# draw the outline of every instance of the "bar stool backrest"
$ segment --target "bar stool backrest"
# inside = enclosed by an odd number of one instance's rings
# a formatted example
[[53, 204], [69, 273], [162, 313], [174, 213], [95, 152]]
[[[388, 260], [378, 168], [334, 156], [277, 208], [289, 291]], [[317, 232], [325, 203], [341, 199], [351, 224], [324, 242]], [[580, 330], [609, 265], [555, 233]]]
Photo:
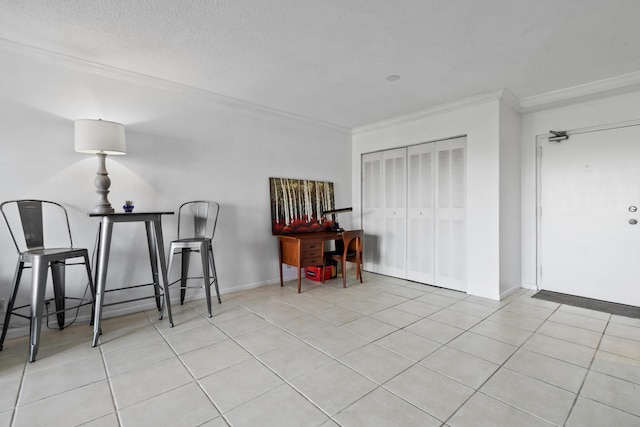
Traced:
[[57, 247], [67, 247], [72, 248], [73, 244], [67, 211], [62, 205], [50, 201], [31, 199], [5, 201], [0, 205], [0, 209], [14, 244], [19, 254], [32, 250]]
[[213, 239], [215, 232], [219, 210], [219, 203], [212, 201], [191, 201], [183, 204], [179, 207], [178, 224], [178, 239], [190, 238], [205, 239]]

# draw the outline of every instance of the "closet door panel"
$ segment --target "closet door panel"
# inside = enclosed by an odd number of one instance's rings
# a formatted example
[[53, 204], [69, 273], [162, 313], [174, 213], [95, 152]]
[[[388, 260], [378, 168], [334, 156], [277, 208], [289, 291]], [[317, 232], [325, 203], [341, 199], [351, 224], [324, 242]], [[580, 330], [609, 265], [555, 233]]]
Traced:
[[401, 149], [389, 150], [383, 152], [383, 227], [381, 258], [382, 264], [382, 273], [388, 275], [401, 278], [406, 278], [406, 236], [407, 232], [406, 209], [407, 194], [406, 189], [406, 176], [407, 172], [406, 165], [406, 147]]
[[382, 185], [382, 164], [383, 156], [381, 152], [376, 153], [366, 154], [362, 156], [362, 224], [364, 232], [363, 263], [363, 269], [367, 271], [378, 273], [382, 273], [381, 254], [383, 224], [382, 205], [383, 200]]
[[466, 291], [466, 138], [457, 138], [450, 140], [435, 142], [436, 173], [436, 179], [435, 240], [435, 285], [457, 290]]
[[435, 276], [434, 260], [435, 238], [435, 206], [434, 202], [435, 192], [434, 142], [408, 147], [408, 190], [407, 269], [407, 278], [421, 283], [434, 284]]

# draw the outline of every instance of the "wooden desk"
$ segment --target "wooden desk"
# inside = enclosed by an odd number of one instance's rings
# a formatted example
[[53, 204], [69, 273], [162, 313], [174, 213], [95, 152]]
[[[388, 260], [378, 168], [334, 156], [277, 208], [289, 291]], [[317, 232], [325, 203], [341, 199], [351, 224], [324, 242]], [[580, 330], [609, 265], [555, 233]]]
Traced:
[[[172, 314], [170, 305], [166, 259], [164, 249], [161, 221], [162, 215], [174, 215], [171, 211], [154, 212], [111, 213], [107, 214], [89, 213], [89, 217], [98, 217], [101, 221], [99, 234], [95, 278], [96, 289], [94, 319], [94, 328], [92, 346], [96, 346], [98, 341], [102, 312], [104, 306], [139, 300], [147, 298], [155, 298], [161, 319], [163, 315], [163, 306], [161, 298], [163, 298], [167, 309], [170, 325], [173, 326]], [[107, 291], [106, 282], [112, 234], [113, 224], [123, 222], [145, 222], [153, 283], [141, 285], [135, 285], [109, 290], [114, 291], [140, 287], [150, 285], [154, 285], [154, 295], [106, 304], [104, 302], [104, 295]], [[158, 259], [160, 263], [160, 271], [162, 275], [164, 296], [160, 289], [160, 280], [158, 272]]]
[[298, 293], [301, 293], [301, 269], [310, 266], [319, 266], [323, 264], [324, 246], [325, 241], [337, 240], [342, 238], [342, 232], [312, 232], [305, 233], [281, 235], [277, 235], [278, 241], [278, 245], [280, 272], [280, 282], [283, 287], [283, 274], [282, 263], [297, 267], [298, 271]]

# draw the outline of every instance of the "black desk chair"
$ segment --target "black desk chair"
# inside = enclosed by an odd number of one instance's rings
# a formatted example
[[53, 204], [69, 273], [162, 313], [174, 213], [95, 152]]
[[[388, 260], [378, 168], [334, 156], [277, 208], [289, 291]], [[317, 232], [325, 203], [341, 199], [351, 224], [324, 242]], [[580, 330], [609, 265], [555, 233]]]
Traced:
[[356, 264], [356, 279], [360, 279], [360, 283], [363, 283], [362, 276], [362, 252], [363, 230], [351, 230], [342, 232], [342, 240], [336, 241], [336, 250], [331, 252], [324, 252], [324, 258], [322, 276], [324, 282], [326, 263], [327, 259], [335, 260], [340, 262], [343, 281], [343, 287], [346, 288], [346, 281], [345, 266], [346, 262], [352, 262]]
[[[77, 265], [84, 264], [93, 301], [96, 297], [91, 275], [89, 258], [87, 249], [74, 248], [66, 209], [58, 203], [41, 200], [12, 200], [0, 204], [0, 208], [19, 256], [12, 286], [12, 293], [8, 303], [0, 344], [1, 352], [12, 314], [25, 318], [30, 320], [30, 362], [35, 361], [38, 350], [45, 296], [48, 267], [51, 271], [57, 319], [60, 330], [64, 329], [65, 311], [76, 309], [79, 305], [65, 309], [65, 269], [67, 265]], [[26, 267], [32, 269], [32, 283], [31, 304], [14, 307], [23, 271]], [[16, 312], [30, 306], [30, 317]], [[67, 259], [82, 258], [82, 262], [66, 263]], [[80, 305], [90, 304], [81, 301]], [[46, 221], [43, 212], [47, 214]], [[18, 236], [18, 230], [23, 231]]]

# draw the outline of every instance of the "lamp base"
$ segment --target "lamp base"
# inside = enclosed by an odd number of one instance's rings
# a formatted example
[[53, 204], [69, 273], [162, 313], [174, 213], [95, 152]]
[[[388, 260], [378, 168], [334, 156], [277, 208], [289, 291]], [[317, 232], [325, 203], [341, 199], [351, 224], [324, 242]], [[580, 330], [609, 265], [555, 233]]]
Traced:
[[111, 214], [115, 212], [107, 197], [111, 181], [108, 175], [105, 164], [106, 160], [106, 153], [97, 153], [99, 164], [94, 182], [98, 196], [98, 200], [95, 205], [93, 212], [97, 214]]
[[331, 227], [331, 231], [336, 232], [341, 232], [345, 231], [340, 225], [337, 220], [337, 218], [333, 220], [333, 226]]
[[97, 206], [93, 209], [93, 213], [100, 214], [110, 214], [115, 213], [115, 210], [110, 205], [108, 206]]

